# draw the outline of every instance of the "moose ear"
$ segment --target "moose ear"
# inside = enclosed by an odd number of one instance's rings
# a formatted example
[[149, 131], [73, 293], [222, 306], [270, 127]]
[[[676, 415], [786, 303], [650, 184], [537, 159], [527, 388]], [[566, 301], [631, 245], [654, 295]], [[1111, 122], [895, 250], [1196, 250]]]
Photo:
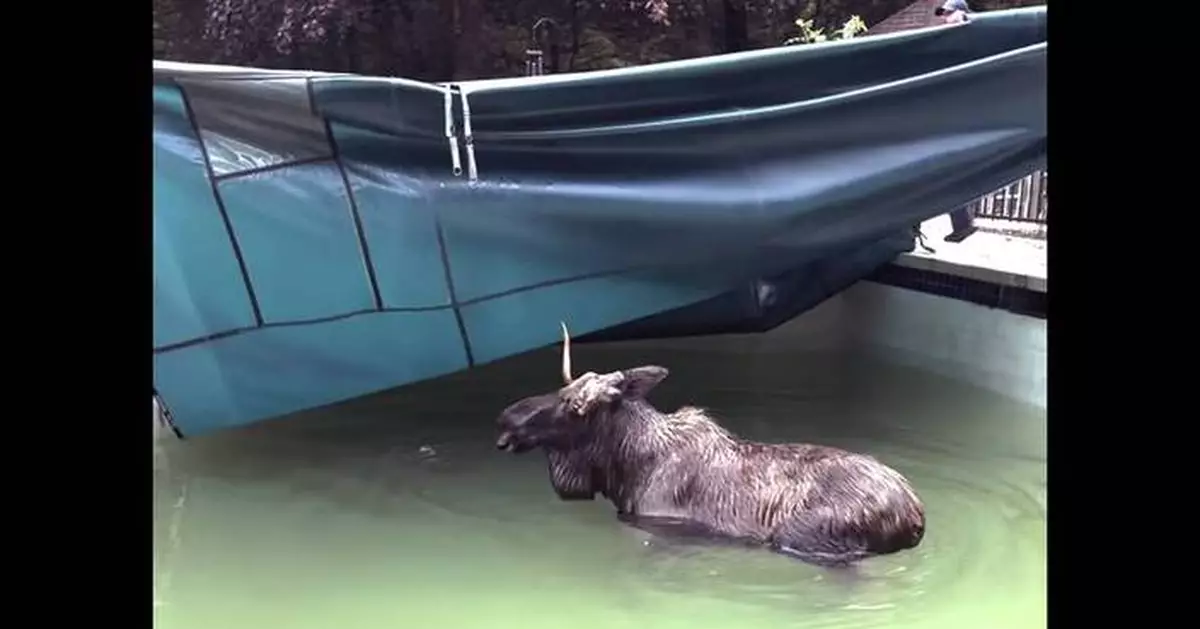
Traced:
[[624, 381], [622, 385], [623, 392], [626, 397], [635, 398], [644, 397], [669, 374], [669, 370], [663, 367], [650, 365], [635, 368], [624, 371]]

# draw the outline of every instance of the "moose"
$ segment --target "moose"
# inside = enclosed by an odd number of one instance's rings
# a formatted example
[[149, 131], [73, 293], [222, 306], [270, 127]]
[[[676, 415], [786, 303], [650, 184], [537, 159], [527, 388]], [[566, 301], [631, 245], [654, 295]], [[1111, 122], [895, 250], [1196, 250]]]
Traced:
[[765, 548], [810, 564], [827, 567], [847, 567], [869, 557], [899, 552], [919, 546], [925, 531], [924, 505], [904, 476], [870, 456], [821, 445], [760, 443], [740, 438], [721, 426], [706, 410], [688, 405], [668, 414], [659, 411], [646, 400], [647, 394], [669, 374], [665, 367], [648, 365], [601, 374], [590, 372], [572, 377], [569, 333], [563, 323], [562, 389], [525, 398], [501, 411], [496, 448], [517, 455], [541, 447], [548, 459], [550, 481], [558, 497], [565, 501], [592, 500], [599, 494], [613, 504], [620, 522], [658, 535], [675, 533]]

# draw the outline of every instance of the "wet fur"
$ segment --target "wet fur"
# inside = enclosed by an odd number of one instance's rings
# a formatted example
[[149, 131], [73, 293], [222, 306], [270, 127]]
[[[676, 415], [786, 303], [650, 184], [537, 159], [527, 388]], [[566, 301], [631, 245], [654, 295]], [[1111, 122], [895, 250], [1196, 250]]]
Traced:
[[547, 455], [552, 486], [562, 500], [592, 500], [598, 494], [612, 502], [623, 522], [659, 535], [723, 539], [730, 542], [763, 546], [808, 563], [826, 566], [843, 566], [874, 555], [888, 554], [915, 547], [923, 539], [925, 524], [924, 507], [904, 477], [872, 457], [825, 446], [802, 444], [770, 444], [744, 440], [728, 432], [705, 410], [687, 406], [667, 415], [654, 408], [643, 396], [667, 375], [667, 369], [652, 366], [600, 375], [587, 373], [556, 393], [523, 399], [501, 413], [498, 447], [518, 453], [541, 447]]

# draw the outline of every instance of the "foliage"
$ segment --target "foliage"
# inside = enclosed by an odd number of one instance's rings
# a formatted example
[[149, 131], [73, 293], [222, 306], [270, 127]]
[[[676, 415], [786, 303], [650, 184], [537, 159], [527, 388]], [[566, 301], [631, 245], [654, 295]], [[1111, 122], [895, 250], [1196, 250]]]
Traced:
[[784, 45], [791, 45], [824, 42], [828, 40], [849, 39], [867, 31], [867, 27], [861, 16], [853, 15], [839, 28], [834, 31], [831, 37], [826, 35], [823, 29], [813, 27], [813, 20], [800, 18], [794, 21], [800, 33], [784, 41]]
[[[398, 76], [431, 81], [519, 75], [524, 71], [526, 49], [542, 48], [548, 73], [619, 67], [773, 46], [786, 39], [793, 43], [860, 35], [864, 25], [873, 24], [911, 4], [913, 0], [153, 0], [155, 58], [273, 68], [298, 68]], [[1044, 0], [970, 0], [978, 10], [1039, 3]], [[534, 41], [532, 25], [541, 18], [551, 18], [557, 28], [547, 30], [547, 37]], [[847, 15], [861, 16], [856, 26], [841, 21]], [[797, 15], [805, 21], [792, 26]]]

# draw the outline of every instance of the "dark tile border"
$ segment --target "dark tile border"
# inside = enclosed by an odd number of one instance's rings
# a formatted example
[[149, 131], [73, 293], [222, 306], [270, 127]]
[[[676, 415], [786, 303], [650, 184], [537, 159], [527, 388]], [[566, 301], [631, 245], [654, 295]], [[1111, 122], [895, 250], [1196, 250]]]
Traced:
[[936, 271], [906, 267], [891, 263], [868, 275], [865, 280], [881, 284], [978, 304], [1019, 314], [1043, 319], [1047, 319], [1047, 293], [1024, 288], [998, 284]]

